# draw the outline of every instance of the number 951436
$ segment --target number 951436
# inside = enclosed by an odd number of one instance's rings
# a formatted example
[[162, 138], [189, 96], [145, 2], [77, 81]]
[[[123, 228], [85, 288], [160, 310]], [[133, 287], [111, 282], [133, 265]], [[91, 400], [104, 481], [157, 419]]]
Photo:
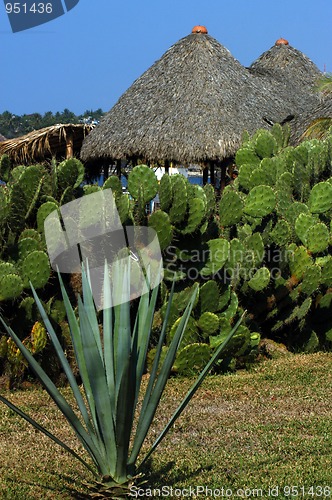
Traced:
[[46, 3], [42, 2], [36, 2], [29, 6], [27, 3], [13, 2], [11, 3], [7, 2], [5, 6], [7, 14], [25, 14], [29, 13], [36, 14], [51, 14], [53, 9], [52, 3], [50, 2]]

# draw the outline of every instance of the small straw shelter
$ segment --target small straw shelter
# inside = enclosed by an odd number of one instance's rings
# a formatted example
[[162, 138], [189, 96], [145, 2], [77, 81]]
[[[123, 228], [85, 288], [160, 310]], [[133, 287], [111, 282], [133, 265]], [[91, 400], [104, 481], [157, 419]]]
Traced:
[[194, 27], [193, 32], [176, 43], [138, 79], [131, 86], [120, 98], [114, 106], [102, 119], [100, 123], [84, 140], [81, 152], [82, 159], [86, 161], [132, 159], [155, 163], [200, 164], [204, 166], [213, 164], [217, 165], [233, 156], [240, 144], [243, 131], [253, 132], [258, 128], [269, 126], [264, 119], [267, 115], [271, 121], [282, 121], [287, 113], [280, 102], [264, 88], [260, 80], [255, 77], [233, 57], [231, 53], [216, 40], [208, 34], [205, 27]]
[[249, 69], [252, 75], [257, 77], [266, 88], [270, 88], [270, 92], [274, 94], [288, 111], [289, 119], [295, 119], [306, 110], [310, 110], [319, 104], [319, 97], [317, 91], [317, 83], [321, 79], [322, 74], [314, 63], [305, 55], [297, 49], [291, 46], [287, 40], [281, 38], [276, 41], [275, 45], [261, 55], [257, 60], [253, 62]]
[[7, 154], [10, 158], [13, 165], [22, 164], [30, 164], [34, 162], [42, 162], [50, 159], [54, 157], [58, 159], [68, 158], [79, 154], [84, 137], [93, 129], [94, 125], [82, 124], [58, 124], [56, 125], [33, 131], [21, 137], [6, 140], [0, 143], [0, 155]]

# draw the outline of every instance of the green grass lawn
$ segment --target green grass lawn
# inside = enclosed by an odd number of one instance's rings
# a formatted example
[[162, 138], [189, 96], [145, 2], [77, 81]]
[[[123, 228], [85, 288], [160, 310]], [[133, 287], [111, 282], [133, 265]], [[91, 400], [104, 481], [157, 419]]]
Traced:
[[[199, 498], [332, 498], [332, 354], [322, 353], [309, 355], [297, 355], [257, 365], [252, 371], [208, 378], [152, 458], [151, 466], [147, 473], [146, 498], [151, 498], [153, 488], [160, 489], [161, 498], [179, 498], [199, 493]], [[85, 491], [82, 482], [92, 479], [80, 463], [0, 403], [0, 499], [20, 500], [80, 498], [77, 493]], [[73, 433], [43, 390], [31, 389], [5, 395], [78, 452], [84, 454]], [[171, 379], [149, 438], [151, 442], [173, 412], [180, 398], [187, 390], [191, 381], [187, 379]]]

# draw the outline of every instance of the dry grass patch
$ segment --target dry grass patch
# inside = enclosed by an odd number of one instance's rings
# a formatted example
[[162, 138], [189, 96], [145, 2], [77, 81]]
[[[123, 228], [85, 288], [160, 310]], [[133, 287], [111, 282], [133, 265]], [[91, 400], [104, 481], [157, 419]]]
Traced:
[[[298, 355], [260, 364], [250, 372], [241, 372], [231, 375], [209, 377], [153, 457], [148, 473], [148, 485], [156, 488], [164, 485], [180, 488], [203, 485], [213, 488], [230, 488], [234, 492], [239, 488], [260, 488], [264, 498], [268, 498], [268, 488], [273, 486], [296, 485], [306, 488], [319, 485], [332, 487], [331, 475], [332, 453], [332, 354]], [[92, 479], [80, 463], [17, 416], [4, 405], [0, 405], [0, 498], [9, 500], [62, 499], [79, 498], [75, 491], [83, 492], [82, 481]], [[43, 390], [34, 389], [10, 394], [11, 401], [22, 408], [79, 453], [85, 454], [71, 430]], [[145, 450], [166, 422], [189, 387], [191, 381], [187, 379], [172, 379], [163, 398]], [[280, 490], [278, 498], [290, 498]]]

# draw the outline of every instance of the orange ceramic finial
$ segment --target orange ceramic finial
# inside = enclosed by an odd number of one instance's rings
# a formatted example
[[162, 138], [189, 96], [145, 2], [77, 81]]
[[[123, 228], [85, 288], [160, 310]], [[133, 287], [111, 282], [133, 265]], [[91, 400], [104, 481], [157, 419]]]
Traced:
[[279, 38], [275, 43], [275, 45], [279, 46], [282, 45], [289, 45], [289, 43], [286, 39], [282, 38]]
[[207, 28], [204, 26], [199, 25], [195, 26], [192, 30], [192, 34], [193, 33], [199, 34], [197, 33], [203, 34], [207, 34], [208, 32]]

